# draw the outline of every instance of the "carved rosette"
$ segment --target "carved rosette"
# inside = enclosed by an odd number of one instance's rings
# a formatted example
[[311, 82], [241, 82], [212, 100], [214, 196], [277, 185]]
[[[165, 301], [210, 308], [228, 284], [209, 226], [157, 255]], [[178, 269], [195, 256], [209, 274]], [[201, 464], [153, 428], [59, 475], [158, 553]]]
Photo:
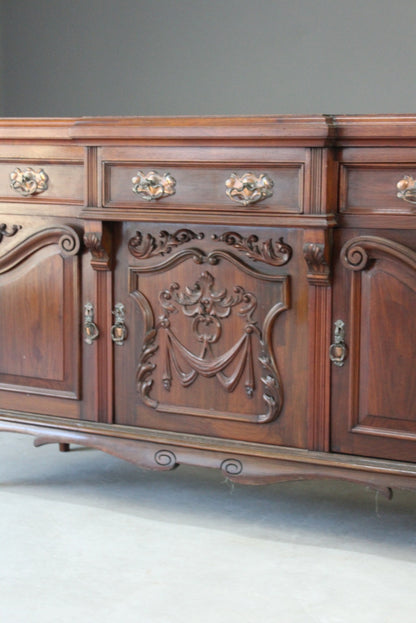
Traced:
[[275, 241], [271, 239], [260, 241], [257, 235], [252, 234], [246, 237], [236, 232], [229, 231], [219, 236], [213, 234], [212, 239], [229, 245], [241, 252], [254, 261], [259, 261], [274, 266], [282, 266], [289, 262], [292, 255], [292, 248], [284, 242], [282, 237]]
[[204, 238], [204, 233], [197, 233], [183, 227], [172, 234], [164, 230], [160, 231], [158, 240], [148, 232], [145, 236], [142, 232], [137, 231], [135, 236], [130, 239], [128, 243], [128, 249], [133, 256], [139, 259], [147, 259], [153, 256], [158, 255], [163, 256], [170, 253], [174, 249], [193, 240], [200, 240]]

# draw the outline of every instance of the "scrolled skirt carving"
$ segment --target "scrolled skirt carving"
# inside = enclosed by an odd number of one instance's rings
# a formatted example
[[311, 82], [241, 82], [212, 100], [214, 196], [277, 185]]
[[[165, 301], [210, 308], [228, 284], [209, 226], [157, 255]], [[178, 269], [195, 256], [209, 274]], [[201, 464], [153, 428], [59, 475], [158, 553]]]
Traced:
[[156, 452], [154, 456], [154, 460], [159, 467], [166, 470], [174, 469], [177, 465], [177, 460], [175, 454], [170, 450], [165, 449], [161, 449]]

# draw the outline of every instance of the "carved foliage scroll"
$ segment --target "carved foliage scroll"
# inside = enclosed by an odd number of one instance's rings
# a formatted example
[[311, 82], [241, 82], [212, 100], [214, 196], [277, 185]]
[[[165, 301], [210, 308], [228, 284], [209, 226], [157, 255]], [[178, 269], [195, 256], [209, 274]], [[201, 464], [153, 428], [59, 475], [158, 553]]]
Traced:
[[201, 240], [205, 236], [201, 233], [196, 233], [188, 229], [182, 228], [172, 234], [164, 230], [160, 231], [158, 240], [148, 232], [145, 236], [142, 232], [137, 231], [135, 236], [130, 239], [128, 243], [128, 247], [131, 254], [138, 259], [147, 259], [155, 255], [162, 255], [169, 254], [175, 248], [193, 240]]
[[238, 233], [230, 231], [219, 236], [215, 235], [212, 236], [213, 240], [217, 240], [235, 248], [239, 251], [244, 253], [251, 259], [255, 261], [260, 261], [273, 266], [283, 266], [289, 261], [292, 255], [292, 249], [288, 244], [284, 243], [283, 238], [279, 238], [276, 242], [270, 239], [259, 241], [259, 237], [253, 234], [245, 237]]
[[[229, 231], [219, 235], [215, 234], [211, 235], [212, 240], [224, 243], [243, 253], [252, 260], [275, 266], [283, 266], [291, 259], [292, 249], [281, 237], [277, 240], [268, 239], [262, 240], [255, 234], [244, 236], [234, 231]], [[163, 256], [168, 254], [178, 247], [194, 240], [204, 240], [204, 233], [196, 233], [189, 229], [182, 228], [173, 233], [164, 230], [160, 231], [158, 239], [149, 233], [145, 234], [138, 230], [128, 243], [128, 247], [131, 254], [138, 259], [147, 259], [153, 256], [159, 255]]]

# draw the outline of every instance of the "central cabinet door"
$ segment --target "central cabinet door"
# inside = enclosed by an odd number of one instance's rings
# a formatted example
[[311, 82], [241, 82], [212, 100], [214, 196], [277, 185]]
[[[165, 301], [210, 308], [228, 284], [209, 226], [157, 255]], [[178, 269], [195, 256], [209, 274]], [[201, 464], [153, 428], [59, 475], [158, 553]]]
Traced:
[[115, 360], [116, 423], [120, 424], [305, 447], [307, 440], [306, 403], [306, 299], [303, 288], [290, 277], [305, 270], [299, 250], [302, 236], [295, 230], [262, 228], [239, 228], [232, 230], [224, 226], [124, 223], [119, 229], [115, 281], [115, 323], [113, 329]]

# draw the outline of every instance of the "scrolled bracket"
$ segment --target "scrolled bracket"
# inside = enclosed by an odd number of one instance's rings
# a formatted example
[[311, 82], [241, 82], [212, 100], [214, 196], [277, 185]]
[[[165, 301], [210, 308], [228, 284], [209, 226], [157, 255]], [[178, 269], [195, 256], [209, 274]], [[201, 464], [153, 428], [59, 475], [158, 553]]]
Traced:
[[246, 206], [262, 201], [272, 196], [273, 192], [274, 183], [270, 177], [266, 174], [262, 174], [257, 176], [249, 171], [240, 176], [236, 173], [232, 173], [225, 183], [226, 189], [226, 195], [233, 201]]
[[49, 179], [48, 176], [43, 169], [36, 171], [30, 167], [28, 167], [23, 171], [17, 166], [10, 175], [11, 187], [17, 192], [23, 196], [29, 196], [42, 193], [48, 189], [48, 183]]
[[175, 194], [176, 190], [176, 181], [170, 173], [160, 174], [156, 171], [151, 171], [146, 174], [139, 170], [135, 176], [131, 180], [133, 184], [132, 191], [138, 195], [143, 199], [147, 201], [155, 201]]
[[305, 235], [305, 242], [303, 246], [303, 253], [305, 261], [307, 265], [307, 278], [310, 284], [314, 286], [328, 286], [331, 279], [331, 247], [329, 234], [326, 231], [318, 236], [315, 234], [309, 234]]
[[99, 271], [106, 271], [110, 270], [112, 262], [111, 251], [111, 242], [105, 232], [101, 231], [86, 231], [84, 234], [84, 243], [91, 255], [91, 264], [94, 270]]

